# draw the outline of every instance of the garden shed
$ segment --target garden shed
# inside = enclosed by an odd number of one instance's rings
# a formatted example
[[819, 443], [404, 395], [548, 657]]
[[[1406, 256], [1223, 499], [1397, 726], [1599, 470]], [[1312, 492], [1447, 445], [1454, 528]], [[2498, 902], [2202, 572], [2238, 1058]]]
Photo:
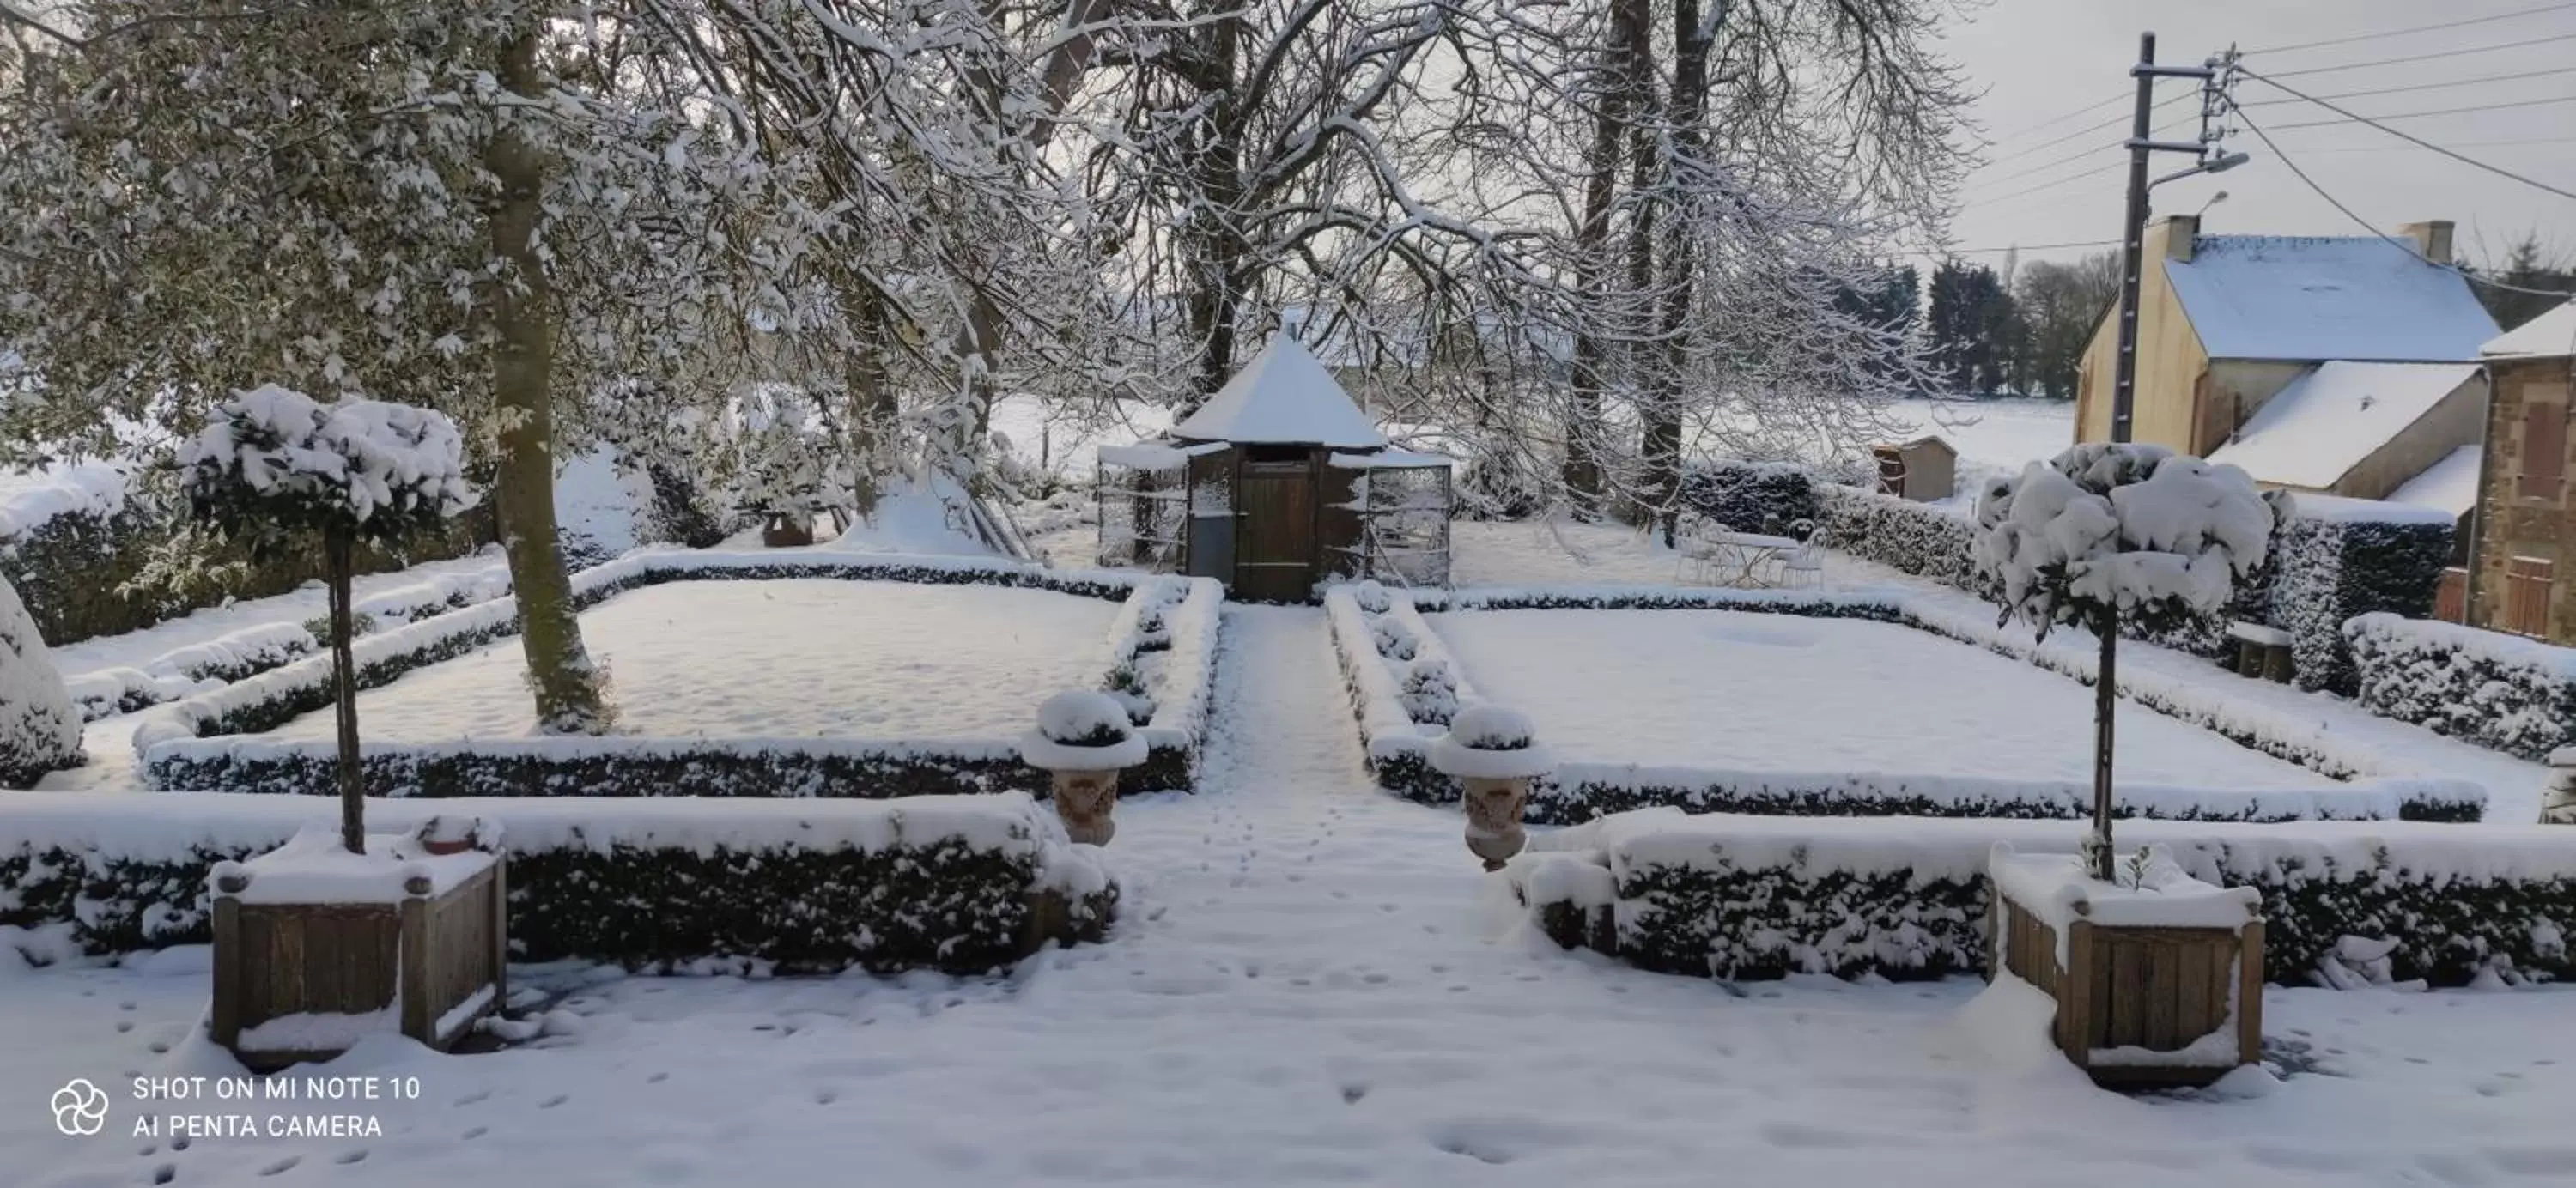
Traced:
[[1099, 563], [1218, 578], [1241, 600], [1305, 602], [1328, 577], [1365, 577], [1408, 586], [1446, 585], [1449, 571], [1451, 459], [1399, 449], [1364, 415], [1326, 367], [1292, 337], [1281, 332], [1205, 404], [1158, 440], [1099, 450]]
[[1954, 495], [1957, 450], [1938, 435], [1927, 435], [1903, 442], [1875, 445], [1872, 450], [1878, 473], [1880, 491], [1914, 501], [1938, 501]]

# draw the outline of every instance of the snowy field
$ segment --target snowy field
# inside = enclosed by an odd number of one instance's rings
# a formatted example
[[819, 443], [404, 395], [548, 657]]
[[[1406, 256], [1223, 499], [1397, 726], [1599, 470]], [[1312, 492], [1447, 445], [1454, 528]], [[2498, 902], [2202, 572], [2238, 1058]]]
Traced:
[[[1509, 610], [1427, 615], [1482, 696], [1529, 713], [1544, 738], [1567, 760], [1810, 772], [1846, 770], [2079, 782], [2091, 778], [2092, 696], [2086, 687], [2037, 667], [1895, 624], [1720, 611], [1621, 610], [1597, 611]], [[2118, 771], [2137, 782], [2220, 788], [2315, 787], [2325, 778], [2124, 700], [2117, 722]]]
[[[2280, 1079], [2254, 1078], [2260, 1097], [2122, 1097], [2094, 1090], [2029, 1035], [1972, 1006], [1979, 984], [1849, 985], [1814, 978], [1739, 987], [1641, 972], [1518, 934], [1460, 841], [1461, 816], [1371, 792], [1318, 611], [1231, 609], [1203, 792], [1124, 801], [1109, 858], [1129, 884], [1121, 921], [1108, 944], [1041, 954], [1001, 979], [628, 978], [612, 970], [520, 969], [515, 982], [555, 990], [541, 1040], [500, 1054], [445, 1056], [386, 1042], [301, 1073], [418, 1077], [419, 1097], [341, 1106], [376, 1122], [377, 1138], [132, 1138], [131, 1075], [239, 1075], [227, 1058], [187, 1042], [206, 999], [204, 950], [171, 952], [131, 969], [0, 969], [1, 1175], [10, 1188], [325, 1184], [393, 1188], [783, 1184], [962, 1185], [1257, 1185], [1961, 1186], [2111, 1184], [2508, 1186], [2562, 1182], [2576, 1158], [2563, 1118], [2576, 1078], [2568, 991], [2267, 991], [2267, 1035]], [[75, 1075], [113, 1091], [106, 1137], [58, 1137], [45, 1097]]]
[[1959, 449], [1963, 470], [1970, 467], [2018, 471], [2025, 462], [2050, 458], [2073, 443], [2075, 402], [2071, 401], [2008, 399], [1977, 401], [1934, 401], [1917, 399], [1896, 402], [1890, 410], [1890, 420], [1911, 427], [1908, 437], [1935, 433]]
[[[1046, 591], [975, 586], [797, 579], [792, 580], [675, 582], [622, 593], [582, 614], [585, 641], [611, 671], [624, 733], [655, 737], [1012, 738], [1027, 728], [1035, 703], [1054, 690], [1096, 687], [1108, 666], [1107, 632], [1119, 603]], [[362, 724], [368, 740], [419, 741], [529, 736], [534, 726], [517, 638], [413, 672], [358, 698]], [[264, 738], [323, 739], [334, 737], [331, 714], [307, 714]]]

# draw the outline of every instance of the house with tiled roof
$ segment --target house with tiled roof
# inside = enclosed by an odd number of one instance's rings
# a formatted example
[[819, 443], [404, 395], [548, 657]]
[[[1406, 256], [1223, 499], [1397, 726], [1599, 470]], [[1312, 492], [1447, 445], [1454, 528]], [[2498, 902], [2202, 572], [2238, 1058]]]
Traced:
[[[2304, 237], [2201, 234], [2194, 216], [2172, 216], [2150, 227], [2145, 238], [2131, 439], [2235, 464], [2267, 487], [2387, 500], [2411, 489], [2420, 498], [2457, 499], [2459, 483], [2420, 481], [2481, 441], [2487, 389], [2480, 351], [2499, 329], [2451, 263], [2452, 223], [2409, 224], [2392, 237]], [[2118, 310], [2107, 311], [2079, 368], [2077, 439], [2110, 440]]]

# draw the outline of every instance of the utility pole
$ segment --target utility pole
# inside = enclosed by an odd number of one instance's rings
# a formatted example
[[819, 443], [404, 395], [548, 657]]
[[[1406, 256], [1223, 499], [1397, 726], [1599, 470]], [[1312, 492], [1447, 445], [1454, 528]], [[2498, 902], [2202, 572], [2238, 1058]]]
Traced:
[[[2149, 192], [2154, 185], [2199, 173], [2218, 172], [2244, 160], [2241, 154], [2210, 157], [2211, 141], [2205, 138], [2187, 144], [2152, 141], [2153, 84], [2160, 77], [2192, 78], [2207, 82], [2219, 74], [2212, 66], [2157, 66], [2155, 33], [2141, 33], [2138, 62], [2129, 70], [2137, 84], [2131, 135], [2125, 146], [2131, 151], [2123, 235], [2123, 260], [2111, 429], [2112, 442], [2131, 442], [2144, 233], [2149, 207]], [[2151, 182], [2147, 173], [2151, 152], [2188, 152], [2204, 158], [2202, 165]]]

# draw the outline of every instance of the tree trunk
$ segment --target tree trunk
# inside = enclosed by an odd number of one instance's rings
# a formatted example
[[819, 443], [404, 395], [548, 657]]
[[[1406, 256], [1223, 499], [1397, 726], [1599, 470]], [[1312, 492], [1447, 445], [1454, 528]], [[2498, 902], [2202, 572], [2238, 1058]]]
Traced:
[[[486, 149], [486, 164], [501, 187], [491, 218], [492, 251], [508, 268], [494, 288], [492, 316], [499, 343], [493, 358], [494, 397], [498, 415], [496, 513], [516, 598], [522, 647], [533, 690], [540, 729], [549, 733], [601, 733], [609, 718], [598, 676], [583, 644], [557, 536], [551, 446], [552, 305], [550, 283], [533, 241], [542, 210], [543, 163], [536, 148], [506, 122]], [[546, 90], [535, 63], [537, 32], [530, 28], [500, 47], [499, 79], [511, 93], [536, 101]]]
[[363, 785], [360, 761], [354, 661], [352, 649], [353, 624], [354, 535], [346, 529], [335, 529], [325, 533], [324, 545], [334, 679], [336, 728], [338, 748], [337, 773], [341, 807], [341, 827], [343, 847], [353, 854], [365, 854]]
[[[1664, 359], [1648, 389], [1641, 446], [1645, 492], [1667, 544], [1672, 544], [1678, 508], [1681, 435], [1681, 386], [1689, 352], [1685, 330], [1695, 294], [1696, 257], [1691, 218], [1678, 209], [1669, 221], [1657, 328]], [[1670, 109], [1672, 157], [1664, 167], [1663, 181], [1669, 200], [1678, 207], [1691, 201], [1691, 170], [1699, 163], [1714, 30], [1702, 27], [1698, 0], [1675, 0], [1673, 10], [1675, 53]]]
[[2100, 653], [2095, 701], [2096, 722], [2093, 818], [2089, 839], [2094, 877], [2107, 881], [2113, 879], [2112, 822], [2113, 798], [2114, 715], [2117, 701], [2115, 663], [2118, 632], [2116, 615], [2099, 628]]
[[[1232, 374], [1241, 294], [1238, 287], [1246, 246], [1232, 218], [1244, 200], [1241, 155], [1244, 119], [1260, 96], [1201, 95], [1214, 103], [1202, 125], [1206, 138], [1196, 145], [1188, 167], [1196, 202], [1178, 240], [1192, 277], [1187, 309], [1192, 333], [1201, 353], [1195, 389], [1181, 415], [1186, 415], [1219, 390]], [[1232, 80], [1238, 73], [1241, 17], [1233, 16], [1208, 25], [1208, 74]]]
[[[1643, 99], [1637, 93], [1643, 83], [1642, 48], [1646, 32], [1638, 0], [1611, 0], [1609, 42], [1603, 49], [1602, 79], [1581, 223], [1576, 236], [1577, 284], [1597, 319], [1609, 308], [1609, 225], [1625, 143]], [[1599, 320], [1587, 320], [1573, 347], [1572, 404], [1566, 424], [1563, 481], [1576, 513], [1597, 513], [1603, 493], [1599, 448], [1610, 354]]]
[[860, 347], [852, 356], [848, 370], [849, 406], [845, 413], [850, 427], [849, 446], [851, 452], [853, 505], [857, 517], [873, 518], [882, 492], [882, 477], [892, 460], [892, 436], [899, 418], [899, 401], [889, 381], [885, 352], [889, 349], [882, 297], [872, 292], [844, 299], [852, 301]]

